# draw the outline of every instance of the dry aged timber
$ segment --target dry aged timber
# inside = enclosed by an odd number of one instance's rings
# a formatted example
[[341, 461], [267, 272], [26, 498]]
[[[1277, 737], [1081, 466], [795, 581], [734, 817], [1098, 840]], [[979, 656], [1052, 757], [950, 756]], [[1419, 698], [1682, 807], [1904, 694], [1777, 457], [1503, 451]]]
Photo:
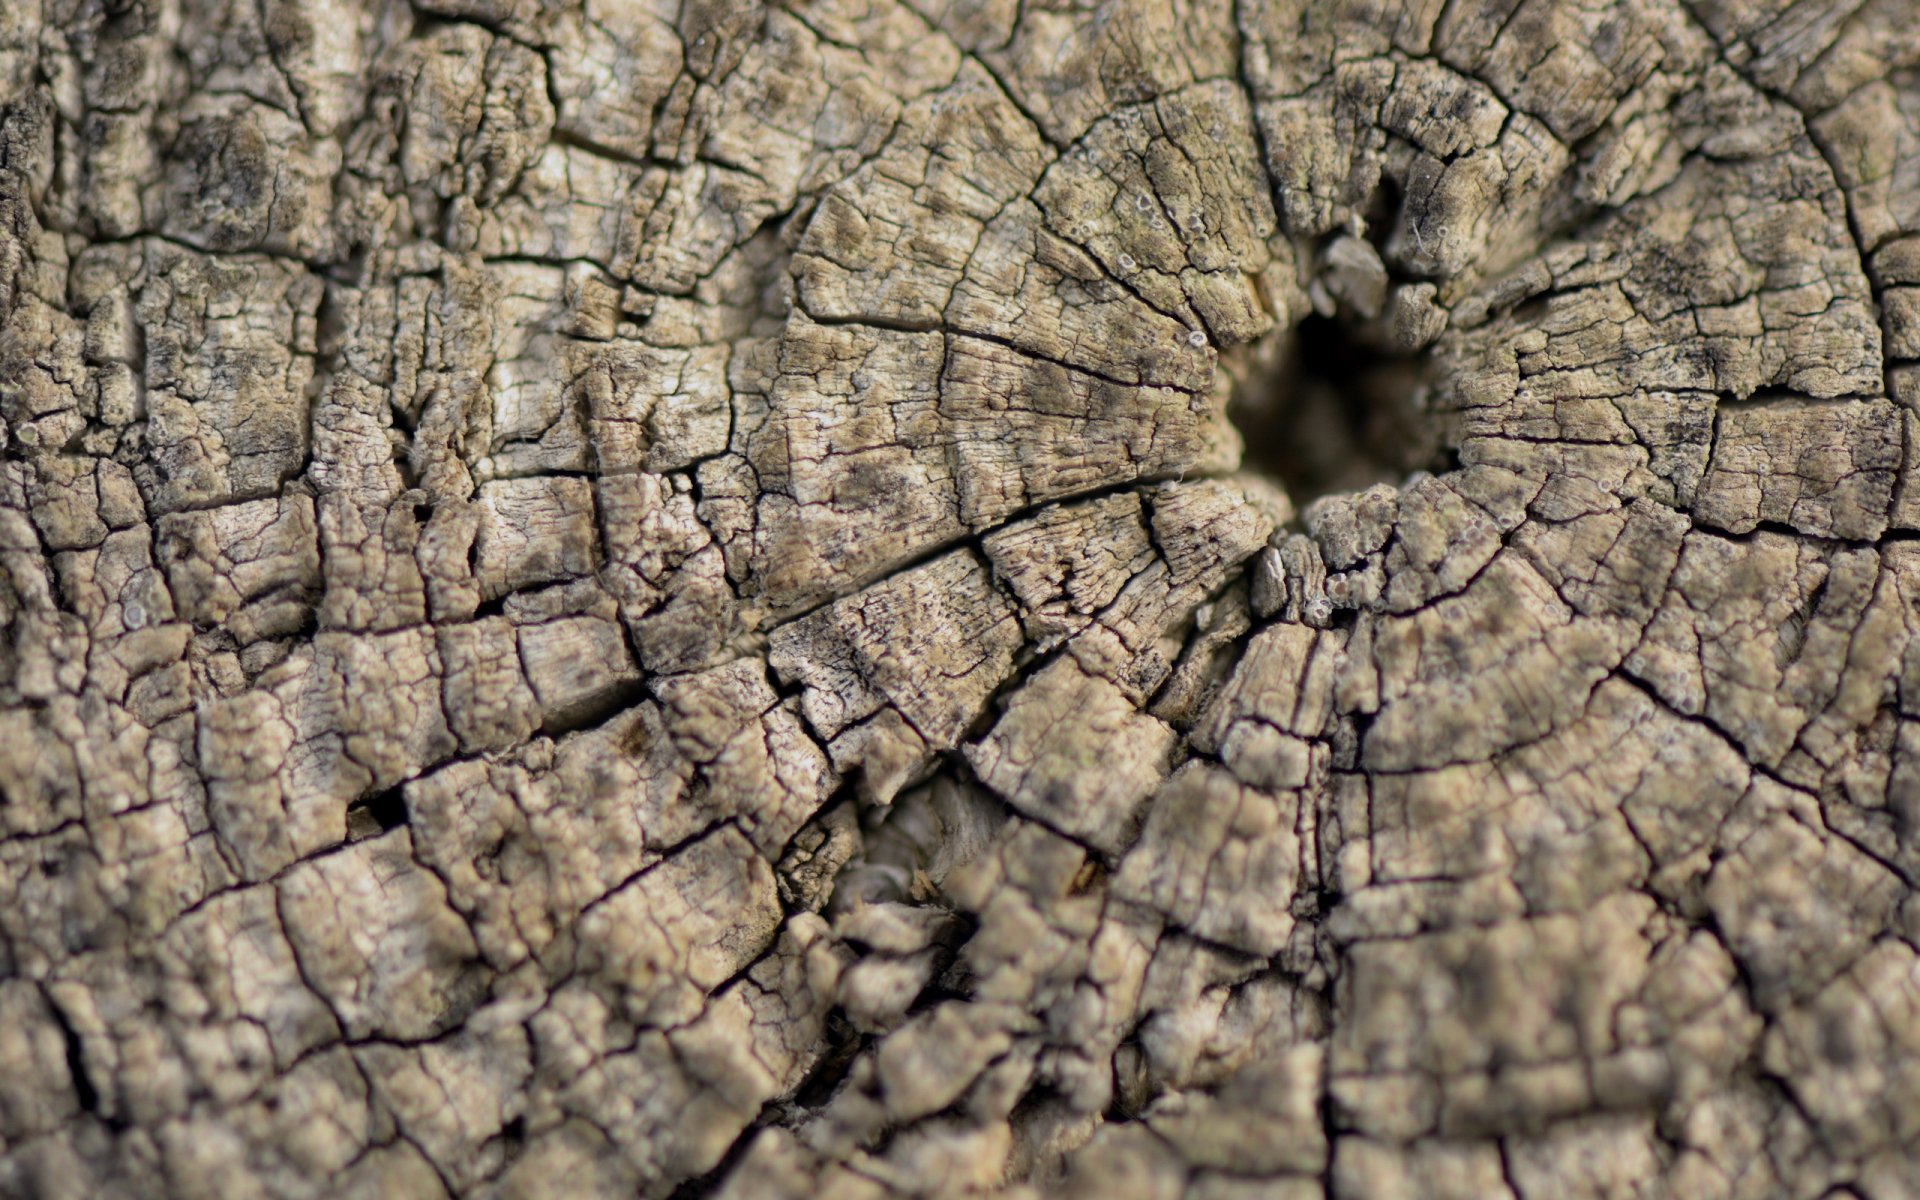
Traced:
[[25, 1200], [1059, 1197], [1116, 1200], [1912, 1198], [1920, 1186], [1920, 18], [1901, 0], [0, 0], [0, 1196]]

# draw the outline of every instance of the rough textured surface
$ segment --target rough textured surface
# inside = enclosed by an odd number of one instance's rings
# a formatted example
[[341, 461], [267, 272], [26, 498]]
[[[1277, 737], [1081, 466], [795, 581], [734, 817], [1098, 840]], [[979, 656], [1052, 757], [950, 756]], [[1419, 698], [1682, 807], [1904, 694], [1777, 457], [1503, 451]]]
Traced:
[[1108, 0], [1079, 4], [925, 0], [7, 0], [0, 32], [0, 1195], [28, 1197], [1587, 1197], [1909, 1197], [1920, 1174], [1920, 33], [1908, 0]]

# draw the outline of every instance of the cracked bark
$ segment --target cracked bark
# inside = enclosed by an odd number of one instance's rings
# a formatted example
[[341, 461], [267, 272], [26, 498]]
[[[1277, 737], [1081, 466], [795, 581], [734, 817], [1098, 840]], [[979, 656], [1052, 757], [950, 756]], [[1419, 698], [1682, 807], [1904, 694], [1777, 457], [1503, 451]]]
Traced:
[[1920, 31], [1903, 1], [1109, 0], [1090, 6], [477, 0], [25, 0], [0, 11], [0, 1195], [63, 1196], [1907, 1196], [1920, 1168]]

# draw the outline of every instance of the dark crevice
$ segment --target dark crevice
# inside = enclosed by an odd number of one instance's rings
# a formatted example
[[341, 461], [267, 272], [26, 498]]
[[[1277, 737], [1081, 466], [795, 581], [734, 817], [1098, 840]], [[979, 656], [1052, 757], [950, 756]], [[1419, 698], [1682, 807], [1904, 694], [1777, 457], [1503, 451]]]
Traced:
[[[43, 990], [43, 997], [63, 1040], [65, 1061], [81, 1112], [91, 1116], [99, 1116], [101, 1107], [101, 1097], [91, 1078], [86, 1066], [81, 1038], [63, 1009]], [[118, 1126], [119, 1122], [109, 1122]]]
[[825, 1051], [797, 1088], [790, 1100], [776, 1109], [774, 1115], [780, 1123], [796, 1125], [824, 1106], [836, 1095], [847, 1078], [858, 1055], [871, 1040], [859, 1033], [837, 1009], [828, 1018], [824, 1035]]
[[[507, 602], [516, 593], [508, 592], [501, 595], [482, 600], [467, 617], [468, 621], [475, 622], [488, 619], [504, 617]], [[477, 538], [468, 546], [469, 575], [477, 573], [478, 567]]]
[[1398, 181], [1389, 174], [1382, 173], [1362, 215], [1366, 225], [1367, 240], [1379, 251], [1390, 272], [1394, 269], [1394, 259], [1385, 253], [1387, 241], [1395, 228], [1403, 205], [1404, 193]]
[[522, 1115], [514, 1117], [504, 1125], [498, 1133], [487, 1139], [487, 1145], [497, 1147], [501, 1157], [499, 1171], [503, 1171], [520, 1157], [526, 1146], [528, 1138], [527, 1119]]
[[638, 676], [618, 680], [589, 695], [550, 710], [539, 729], [544, 735], [557, 739], [569, 733], [599, 726], [639, 704], [648, 695], [644, 679]]
[[1280, 480], [1298, 509], [1327, 494], [1356, 491], [1380, 483], [1398, 484], [1417, 471], [1443, 472], [1458, 464], [1442, 436], [1442, 426], [1427, 406], [1435, 365], [1424, 351], [1407, 354], [1390, 349], [1371, 322], [1363, 323], [1343, 312], [1331, 317], [1315, 315], [1226, 365], [1235, 380], [1228, 413], [1245, 440], [1244, 465]]
[[714, 1194], [727, 1177], [744, 1157], [756, 1139], [756, 1135], [763, 1123], [757, 1118], [736, 1138], [717, 1165], [704, 1174], [685, 1180], [669, 1194], [669, 1200], [687, 1200]]
[[346, 811], [347, 840], [353, 842], [387, 833], [407, 822], [407, 812], [401, 786], [394, 786], [360, 799], [349, 805]]

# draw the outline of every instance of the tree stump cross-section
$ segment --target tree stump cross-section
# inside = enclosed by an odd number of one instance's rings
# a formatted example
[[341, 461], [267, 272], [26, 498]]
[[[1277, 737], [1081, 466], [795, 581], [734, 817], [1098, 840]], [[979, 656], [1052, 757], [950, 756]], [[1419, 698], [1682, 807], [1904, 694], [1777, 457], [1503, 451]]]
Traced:
[[11, 0], [0, 8], [0, 1195], [26, 1197], [1204, 1197], [1909, 1197], [1920, 1162], [1920, 36], [1908, 0], [316, 0]]

